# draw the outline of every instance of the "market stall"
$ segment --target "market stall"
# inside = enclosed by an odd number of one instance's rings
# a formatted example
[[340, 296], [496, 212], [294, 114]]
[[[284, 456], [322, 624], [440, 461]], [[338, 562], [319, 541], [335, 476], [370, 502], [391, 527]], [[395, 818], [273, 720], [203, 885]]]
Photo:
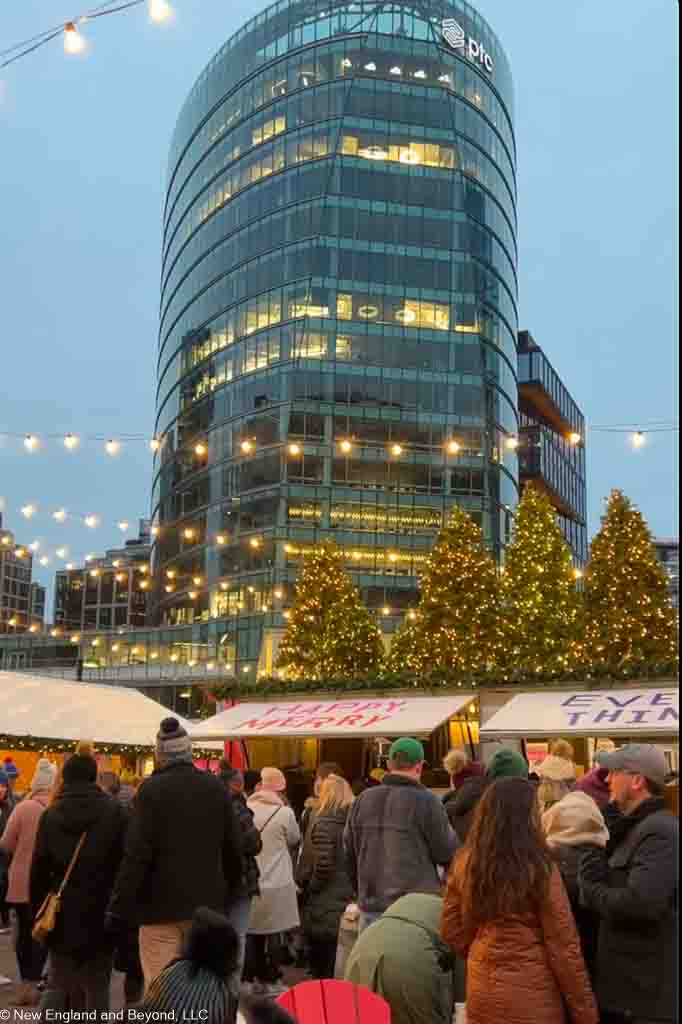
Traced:
[[620, 690], [547, 691], [516, 694], [481, 727], [480, 734], [482, 743], [494, 741], [521, 741], [532, 758], [545, 755], [551, 738], [565, 737], [571, 740], [584, 740], [585, 768], [591, 764], [597, 742], [601, 738], [657, 743], [663, 747], [671, 771], [677, 771], [679, 754], [679, 689], [674, 686], [655, 688], [632, 688]]
[[444, 697], [380, 696], [347, 695], [335, 700], [316, 700], [249, 702], [238, 704], [192, 727], [191, 734], [196, 741], [240, 740], [246, 743], [252, 767], [261, 767], [266, 763], [297, 765], [313, 772], [320, 761], [336, 761], [343, 766], [348, 778], [362, 777], [378, 761], [391, 739], [402, 735], [411, 735], [426, 739], [430, 762], [434, 765], [451, 744], [473, 747], [477, 737], [475, 722], [477, 694], [459, 693]]
[[[168, 712], [160, 705], [133, 688], [83, 683], [51, 677], [0, 671], [0, 760], [10, 754], [20, 770], [19, 782], [31, 777], [37, 757], [44, 751], [58, 758], [69, 752], [79, 739], [93, 740], [100, 757], [110, 760], [105, 766], [120, 771], [123, 761], [136, 764], [137, 770], [148, 767], [160, 722]], [[218, 758], [222, 745], [210, 745]], [[189, 731], [191, 723], [176, 716]]]

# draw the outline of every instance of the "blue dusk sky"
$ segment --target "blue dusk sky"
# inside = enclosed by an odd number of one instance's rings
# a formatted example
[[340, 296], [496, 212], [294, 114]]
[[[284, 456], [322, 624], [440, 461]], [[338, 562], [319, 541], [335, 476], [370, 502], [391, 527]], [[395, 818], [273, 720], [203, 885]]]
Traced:
[[[90, 23], [85, 29], [91, 44], [87, 55], [66, 58], [60, 40], [0, 73], [0, 433], [122, 435], [153, 431], [162, 201], [168, 144], [178, 111], [196, 76], [228, 36], [265, 5], [251, 0], [176, 0], [173, 24], [151, 26], [144, 8]], [[531, 329], [592, 424], [639, 423], [677, 418], [677, 183], [678, 5], [672, 1], [577, 0], [569, 4], [480, 0], [479, 6], [507, 49], [515, 79], [520, 241], [520, 327]], [[48, 554], [66, 544], [74, 561], [121, 541], [115, 523], [148, 514], [152, 459], [145, 444], [129, 443], [115, 460], [104, 455], [102, 443], [85, 443], [71, 455], [56, 441], [29, 456], [19, 441], [0, 436], [0, 487], [6, 525], [25, 543], [39, 538]], [[607, 492], [618, 485], [637, 503], [658, 535], [677, 535], [677, 435], [655, 433], [643, 450], [634, 453], [625, 434], [596, 434], [588, 438], [590, 529], [596, 530]], [[0, 50], [78, 14], [60, 0], [23, 0], [2, 5]], [[99, 514], [102, 525], [90, 531], [74, 517], [58, 527], [49, 512], [63, 506], [75, 514]], [[30, 501], [40, 508], [32, 522], [22, 520], [18, 509]], [[56, 560], [38, 574], [51, 587]]]

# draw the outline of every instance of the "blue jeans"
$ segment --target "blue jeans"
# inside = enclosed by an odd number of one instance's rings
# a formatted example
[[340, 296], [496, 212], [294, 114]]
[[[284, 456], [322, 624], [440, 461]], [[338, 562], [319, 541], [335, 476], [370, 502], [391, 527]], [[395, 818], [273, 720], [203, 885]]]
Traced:
[[383, 912], [367, 912], [361, 911], [358, 924], [358, 937], [369, 927], [383, 916]]
[[246, 947], [246, 938], [248, 929], [252, 898], [244, 894], [234, 903], [227, 915], [228, 920], [237, 933], [239, 941], [239, 950], [237, 967], [228, 980], [228, 986], [235, 999], [239, 999], [241, 981], [244, 967]]

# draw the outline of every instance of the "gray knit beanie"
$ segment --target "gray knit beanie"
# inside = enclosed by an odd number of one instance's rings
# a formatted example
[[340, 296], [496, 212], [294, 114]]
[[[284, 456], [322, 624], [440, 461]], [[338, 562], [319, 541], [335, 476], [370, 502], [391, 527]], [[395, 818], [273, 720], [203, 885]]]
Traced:
[[175, 717], [169, 717], [162, 721], [156, 739], [156, 756], [160, 765], [166, 765], [177, 762], [192, 762], [192, 749], [191, 740], [187, 732]]

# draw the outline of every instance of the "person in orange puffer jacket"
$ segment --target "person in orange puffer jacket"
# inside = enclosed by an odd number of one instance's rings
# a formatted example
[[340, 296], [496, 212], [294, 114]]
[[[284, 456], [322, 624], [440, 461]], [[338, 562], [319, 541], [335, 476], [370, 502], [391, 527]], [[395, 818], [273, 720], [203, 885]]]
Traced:
[[450, 872], [441, 927], [442, 938], [459, 956], [467, 958], [467, 1024], [591, 1024], [598, 1024], [598, 1010], [590, 984], [566, 890], [541, 830], [536, 789], [531, 783], [518, 779], [503, 779], [489, 786], [480, 802], [465, 847], [457, 857]]

